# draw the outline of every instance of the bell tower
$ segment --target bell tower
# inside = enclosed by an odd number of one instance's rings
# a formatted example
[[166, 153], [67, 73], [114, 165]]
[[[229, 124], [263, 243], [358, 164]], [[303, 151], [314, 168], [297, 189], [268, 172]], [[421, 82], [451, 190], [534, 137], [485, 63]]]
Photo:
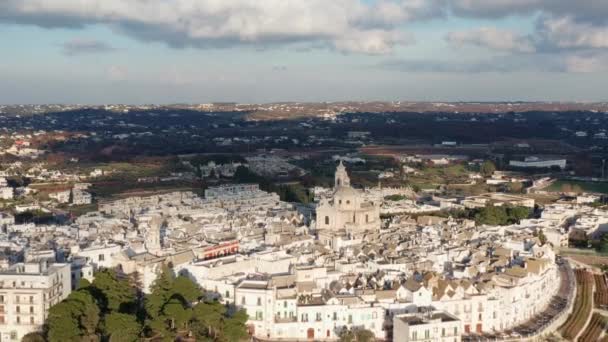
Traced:
[[342, 187], [350, 187], [350, 179], [348, 175], [345, 167], [342, 162], [340, 159], [340, 163], [337, 167], [335, 175], [335, 188]]

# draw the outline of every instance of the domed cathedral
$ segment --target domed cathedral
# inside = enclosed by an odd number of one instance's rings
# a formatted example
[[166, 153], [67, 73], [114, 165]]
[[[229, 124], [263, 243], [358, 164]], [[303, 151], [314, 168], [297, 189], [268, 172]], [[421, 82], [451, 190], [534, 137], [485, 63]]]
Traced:
[[380, 229], [381, 225], [380, 212], [380, 204], [365, 198], [365, 192], [351, 187], [349, 177], [345, 167], [341, 160], [335, 174], [335, 180], [334, 191], [331, 196], [321, 199], [316, 211], [316, 227], [320, 240], [325, 244], [334, 248], [339, 248], [339, 246], [334, 246], [336, 237], [343, 239], [350, 240], [361, 238], [368, 232], [374, 232]]

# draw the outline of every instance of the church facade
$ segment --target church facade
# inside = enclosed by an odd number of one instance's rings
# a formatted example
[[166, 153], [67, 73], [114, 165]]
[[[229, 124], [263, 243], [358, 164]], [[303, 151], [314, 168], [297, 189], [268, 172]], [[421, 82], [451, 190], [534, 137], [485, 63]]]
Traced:
[[344, 165], [340, 161], [335, 174], [335, 179], [334, 190], [331, 196], [321, 199], [316, 211], [316, 229], [321, 241], [328, 245], [333, 245], [332, 241], [337, 236], [348, 239], [354, 239], [359, 238], [370, 232], [375, 232], [379, 230], [381, 226], [380, 211], [380, 204], [371, 200], [366, 199], [364, 191], [352, 188], [350, 183], [350, 179]]

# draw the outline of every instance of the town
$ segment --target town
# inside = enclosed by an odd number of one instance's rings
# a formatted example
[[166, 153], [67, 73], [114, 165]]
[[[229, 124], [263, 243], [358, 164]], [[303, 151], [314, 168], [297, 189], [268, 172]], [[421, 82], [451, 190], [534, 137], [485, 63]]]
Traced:
[[[606, 165], [605, 113], [587, 112], [584, 122], [561, 129], [570, 119], [565, 113], [539, 137], [521, 137], [513, 127], [539, 119], [546, 114], [472, 114], [426, 113], [415, 119], [436, 124], [439, 130], [431, 134], [391, 131], [392, 127], [414, 120], [410, 114], [388, 113], [337, 114], [330, 117], [253, 120], [240, 114], [153, 108], [127, 112], [93, 109], [6, 115], [3, 120], [0, 184], [0, 259], [0, 340], [49, 341], [102, 339], [133, 341], [179, 340], [336, 341], [466, 341], [565, 340], [594, 341], [608, 338], [606, 326], [608, 251], [608, 219]], [[468, 142], [457, 139], [462, 126], [484, 123], [505, 127], [505, 137], [470, 136]], [[220, 312], [212, 324], [208, 312]], [[84, 308], [96, 307], [94, 315]]]

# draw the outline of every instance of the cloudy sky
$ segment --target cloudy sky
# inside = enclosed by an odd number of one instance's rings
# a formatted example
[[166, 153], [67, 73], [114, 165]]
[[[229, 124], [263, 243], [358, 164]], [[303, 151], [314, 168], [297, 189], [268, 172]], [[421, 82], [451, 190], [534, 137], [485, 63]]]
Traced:
[[0, 103], [158, 103], [231, 101], [244, 102], [368, 100], [480, 101], [513, 100], [608, 101], [608, 1], [604, 0], [18, 0], [0, 0]]

